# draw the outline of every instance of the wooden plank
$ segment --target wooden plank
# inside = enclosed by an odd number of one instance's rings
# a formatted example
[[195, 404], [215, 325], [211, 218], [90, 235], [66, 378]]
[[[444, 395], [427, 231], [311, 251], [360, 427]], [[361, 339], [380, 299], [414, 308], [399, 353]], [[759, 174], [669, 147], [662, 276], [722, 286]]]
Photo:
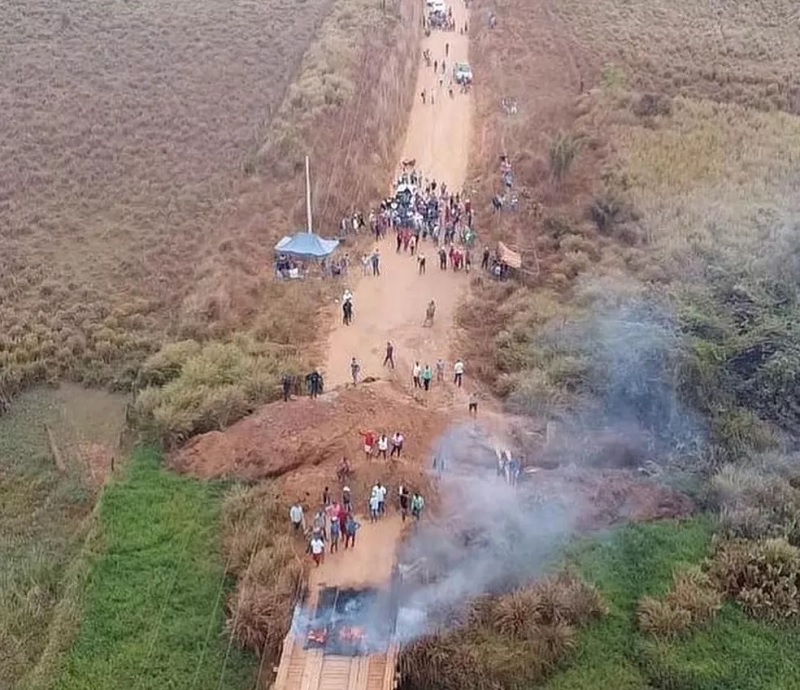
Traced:
[[294, 637], [291, 632], [284, 638], [282, 653], [280, 662], [275, 682], [275, 686], [276, 690], [284, 690], [288, 679], [289, 669], [291, 663], [295, 644]]

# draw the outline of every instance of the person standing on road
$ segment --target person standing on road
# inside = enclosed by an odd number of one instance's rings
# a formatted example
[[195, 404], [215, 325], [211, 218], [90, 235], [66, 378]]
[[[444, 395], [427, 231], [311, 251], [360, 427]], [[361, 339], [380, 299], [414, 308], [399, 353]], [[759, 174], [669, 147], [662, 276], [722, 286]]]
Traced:
[[344, 548], [347, 549], [349, 545], [353, 548], [355, 547], [356, 535], [357, 531], [360, 527], [360, 523], [358, 523], [352, 513], [348, 513], [347, 519], [345, 523], [345, 541]]
[[385, 514], [385, 501], [387, 492], [387, 488], [379, 482], [377, 483], [378, 507], [379, 515], [382, 516]]
[[424, 88], [421, 93], [421, 98], [423, 105], [426, 103], [426, 91]]
[[461, 359], [457, 359], [454, 365], [454, 384], [461, 388], [462, 384], [463, 376], [465, 367], [463, 362]]
[[417, 257], [418, 265], [418, 271], [419, 275], [424, 275], [426, 272], [426, 258], [424, 253], [420, 252]]
[[371, 258], [373, 276], [380, 277], [380, 255], [377, 246]]
[[401, 514], [402, 521], [405, 522], [408, 514], [410, 499], [411, 498], [408, 491], [407, 487], [403, 486], [400, 486], [399, 491], [399, 502]]
[[338, 552], [338, 545], [341, 532], [338, 514], [333, 514], [330, 519], [330, 552], [333, 553]]
[[425, 391], [429, 391], [431, 382], [433, 377], [433, 373], [431, 367], [427, 364], [426, 364], [422, 373], [422, 380]]
[[445, 55], [446, 57], [449, 56], [449, 43], [445, 43]]
[[421, 374], [422, 370], [418, 361], [414, 365], [412, 371], [412, 379], [414, 388], [421, 388]]
[[387, 341], [386, 348], [386, 352], [385, 357], [383, 362], [383, 366], [390, 366], [391, 370], [395, 368], [395, 364], [393, 356], [394, 347], [391, 342]]
[[379, 496], [374, 490], [369, 500], [369, 515], [370, 523], [374, 523], [378, 521], [379, 515]]
[[414, 520], [419, 521], [425, 504], [423, 497], [419, 493], [415, 492], [411, 501], [411, 514]]
[[443, 383], [445, 379], [445, 364], [443, 359], [439, 358], [436, 363], [436, 376], [437, 382]]
[[312, 537], [309, 546], [309, 550], [316, 565], [318, 568], [324, 560], [324, 555], [325, 545], [324, 541], [320, 535], [315, 533]]
[[354, 356], [351, 361], [350, 366], [351, 374], [354, 386], [357, 385], [360, 373], [361, 367], [356, 358]]

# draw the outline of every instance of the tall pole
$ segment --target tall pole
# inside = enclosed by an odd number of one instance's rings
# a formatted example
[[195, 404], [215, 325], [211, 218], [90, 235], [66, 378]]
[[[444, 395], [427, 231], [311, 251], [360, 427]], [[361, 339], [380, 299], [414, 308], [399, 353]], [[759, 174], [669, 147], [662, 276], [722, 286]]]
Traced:
[[309, 157], [305, 156], [305, 168], [306, 190], [307, 221], [307, 232], [312, 233], [312, 221], [311, 198], [310, 175], [310, 170]]

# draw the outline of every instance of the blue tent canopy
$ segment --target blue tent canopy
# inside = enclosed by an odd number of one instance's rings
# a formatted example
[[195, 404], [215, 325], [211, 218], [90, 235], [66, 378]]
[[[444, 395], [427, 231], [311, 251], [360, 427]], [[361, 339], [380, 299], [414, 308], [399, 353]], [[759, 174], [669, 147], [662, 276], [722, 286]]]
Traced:
[[339, 244], [339, 240], [331, 240], [322, 238], [314, 233], [305, 232], [301, 232], [289, 237], [284, 237], [275, 245], [275, 250], [280, 253], [305, 258], [321, 259], [327, 257], [336, 249]]

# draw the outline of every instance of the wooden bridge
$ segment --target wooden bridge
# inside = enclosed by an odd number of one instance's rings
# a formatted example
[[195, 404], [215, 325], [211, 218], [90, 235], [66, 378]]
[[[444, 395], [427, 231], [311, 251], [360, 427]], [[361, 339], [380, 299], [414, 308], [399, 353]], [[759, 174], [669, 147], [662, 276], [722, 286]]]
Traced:
[[391, 643], [386, 652], [360, 656], [342, 656], [326, 654], [320, 649], [304, 649], [304, 642], [291, 632], [284, 640], [282, 655], [273, 690], [394, 690], [398, 655], [398, 646]]

